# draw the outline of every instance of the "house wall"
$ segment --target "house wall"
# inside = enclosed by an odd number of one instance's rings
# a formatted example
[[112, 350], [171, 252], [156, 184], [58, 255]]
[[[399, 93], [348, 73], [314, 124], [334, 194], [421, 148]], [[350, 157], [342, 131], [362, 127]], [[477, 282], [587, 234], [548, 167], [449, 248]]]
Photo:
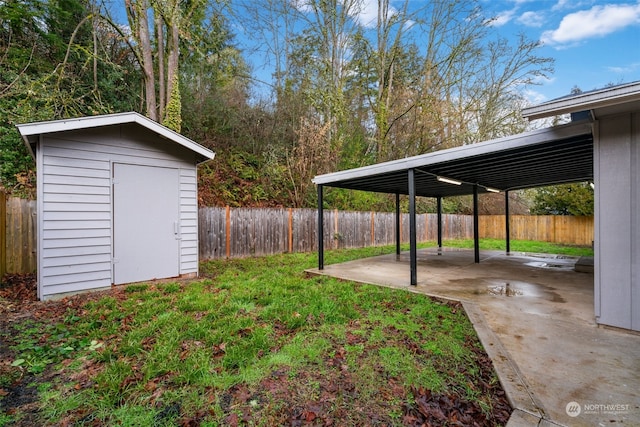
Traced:
[[114, 163], [120, 163], [177, 168], [180, 172], [180, 274], [198, 273], [197, 193], [196, 160], [193, 152], [134, 124], [126, 124], [90, 130], [74, 131], [40, 136], [37, 150], [38, 178], [38, 218], [41, 234], [38, 238], [38, 265], [39, 299], [46, 299], [52, 295], [108, 287], [113, 283], [112, 276], [112, 172]]
[[608, 116], [599, 118], [594, 130], [594, 173], [596, 189], [595, 242], [595, 312], [598, 323], [627, 329], [640, 330], [640, 111]]

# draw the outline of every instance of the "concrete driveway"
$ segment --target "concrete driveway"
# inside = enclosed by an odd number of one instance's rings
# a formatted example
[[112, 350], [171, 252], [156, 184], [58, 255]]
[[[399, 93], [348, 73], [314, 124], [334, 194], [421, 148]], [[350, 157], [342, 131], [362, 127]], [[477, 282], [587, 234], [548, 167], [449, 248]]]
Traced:
[[501, 382], [515, 410], [508, 426], [562, 425], [571, 426], [628, 425], [640, 426], [640, 334], [597, 326], [594, 320], [593, 273], [576, 272], [573, 268], [578, 258], [552, 255], [513, 253], [507, 256], [504, 252], [481, 251], [481, 264], [473, 263], [473, 251], [456, 249], [423, 249], [418, 252], [418, 286], [410, 287], [409, 253], [386, 255], [327, 266], [321, 271], [315, 269], [310, 272], [366, 283], [387, 286], [461, 301], [495, 367]]

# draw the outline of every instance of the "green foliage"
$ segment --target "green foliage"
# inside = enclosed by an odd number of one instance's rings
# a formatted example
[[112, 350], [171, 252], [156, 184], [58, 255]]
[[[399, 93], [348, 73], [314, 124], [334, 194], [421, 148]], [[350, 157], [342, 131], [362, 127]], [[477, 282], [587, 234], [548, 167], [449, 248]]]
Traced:
[[215, 160], [199, 166], [199, 196], [201, 204], [209, 206], [272, 206], [289, 206], [291, 186], [285, 171], [278, 163], [259, 155], [255, 155], [242, 150], [228, 150], [222, 149], [217, 151]]
[[178, 74], [176, 74], [173, 80], [172, 90], [166, 107], [165, 116], [162, 124], [172, 130], [179, 133], [181, 130], [182, 117], [181, 110], [180, 84]]
[[[45, 322], [39, 323], [27, 321], [16, 327], [17, 337], [14, 344], [10, 347], [17, 355], [10, 366], [23, 368], [28, 372], [34, 374], [40, 374], [51, 365], [66, 359], [82, 357], [101, 348], [103, 344], [96, 340], [86, 336], [74, 336], [69, 330], [69, 323], [58, 323], [50, 324]], [[48, 338], [42, 341], [42, 335]]]
[[19, 182], [18, 177], [23, 176], [28, 176], [30, 170], [34, 169], [34, 161], [15, 127], [5, 123], [4, 127], [0, 125], [0, 186], [3, 186], [9, 190], [17, 189]]
[[585, 216], [592, 216], [594, 213], [594, 193], [589, 183], [579, 183], [545, 187], [533, 190], [533, 206], [530, 212], [535, 215], [562, 215]]
[[386, 194], [367, 192], [348, 190], [337, 188], [325, 188], [323, 199], [325, 203], [325, 208], [336, 209], [362, 211], [385, 211], [390, 212], [395, 210], [395, 195], [391, 196]]
[[59, 0], [48, 2], [28, 0], [24, 2], [8, 1], [0, 9], [0, 104], [3, 114], [0, 124], [0, 183], [16, 195], [29, 196], [33, 189], [34, 165], [15, 127], [19, 123], [23, 123], [113, 112], [132, 109], [136, 102], [139, 77], [135, 77], [133, 64], [124, 52], [125, 43], [114, 36], [114, 32], [102, 22], [96, 35], [100, 45], [94, 50], [92, 19], [85, 19], [90, 16], [92, 6], [83, 0]]

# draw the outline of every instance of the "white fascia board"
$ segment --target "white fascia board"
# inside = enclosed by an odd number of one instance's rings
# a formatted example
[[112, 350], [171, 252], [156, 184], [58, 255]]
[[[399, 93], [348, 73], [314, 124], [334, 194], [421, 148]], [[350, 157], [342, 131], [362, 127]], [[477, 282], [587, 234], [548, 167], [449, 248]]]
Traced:
[[555, 140], [560, 140], [593, 132], [591, 121], [582, 121], [563, 125], [541, 129], [478, 143], [438, 151], [430, 153], [363, 167], [316, 176], [312, 182], [318, 185], [323, 185], [353, 179], [406, 170], [421, 167], [425, 167], [439, 163], [487, 154]]
[[208, 160], [212, 159], [216, 156], [214, 152], [166, 127], [136, 112], [129, 112], [114, 114], [48, 121], [23, 124], [18, 124], [17, 127], [29, 149], [31, 150], [30, 141], [30, 137], [57, 132], [77, 130], [130, 123], [136, 123], [159, 135], [183, 146], [195, 152]]
[[632, 82], [634, 83], [625, 84], [557, 99], [535, 106], [522, 109], [522, 117], [532, 120], [560, 115], [569, 113], [596, 109], [640, 100], [640, 82]]

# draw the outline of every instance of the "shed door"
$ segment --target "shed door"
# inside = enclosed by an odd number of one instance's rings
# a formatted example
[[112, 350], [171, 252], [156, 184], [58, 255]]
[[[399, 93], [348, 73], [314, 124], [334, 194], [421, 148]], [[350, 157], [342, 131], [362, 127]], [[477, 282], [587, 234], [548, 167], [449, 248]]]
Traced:
[[120, 284], [162, 278], [179, 276], [179, 169], [123, 164], [114, 164], [113, 177], [114, 259], [114, 284]]

